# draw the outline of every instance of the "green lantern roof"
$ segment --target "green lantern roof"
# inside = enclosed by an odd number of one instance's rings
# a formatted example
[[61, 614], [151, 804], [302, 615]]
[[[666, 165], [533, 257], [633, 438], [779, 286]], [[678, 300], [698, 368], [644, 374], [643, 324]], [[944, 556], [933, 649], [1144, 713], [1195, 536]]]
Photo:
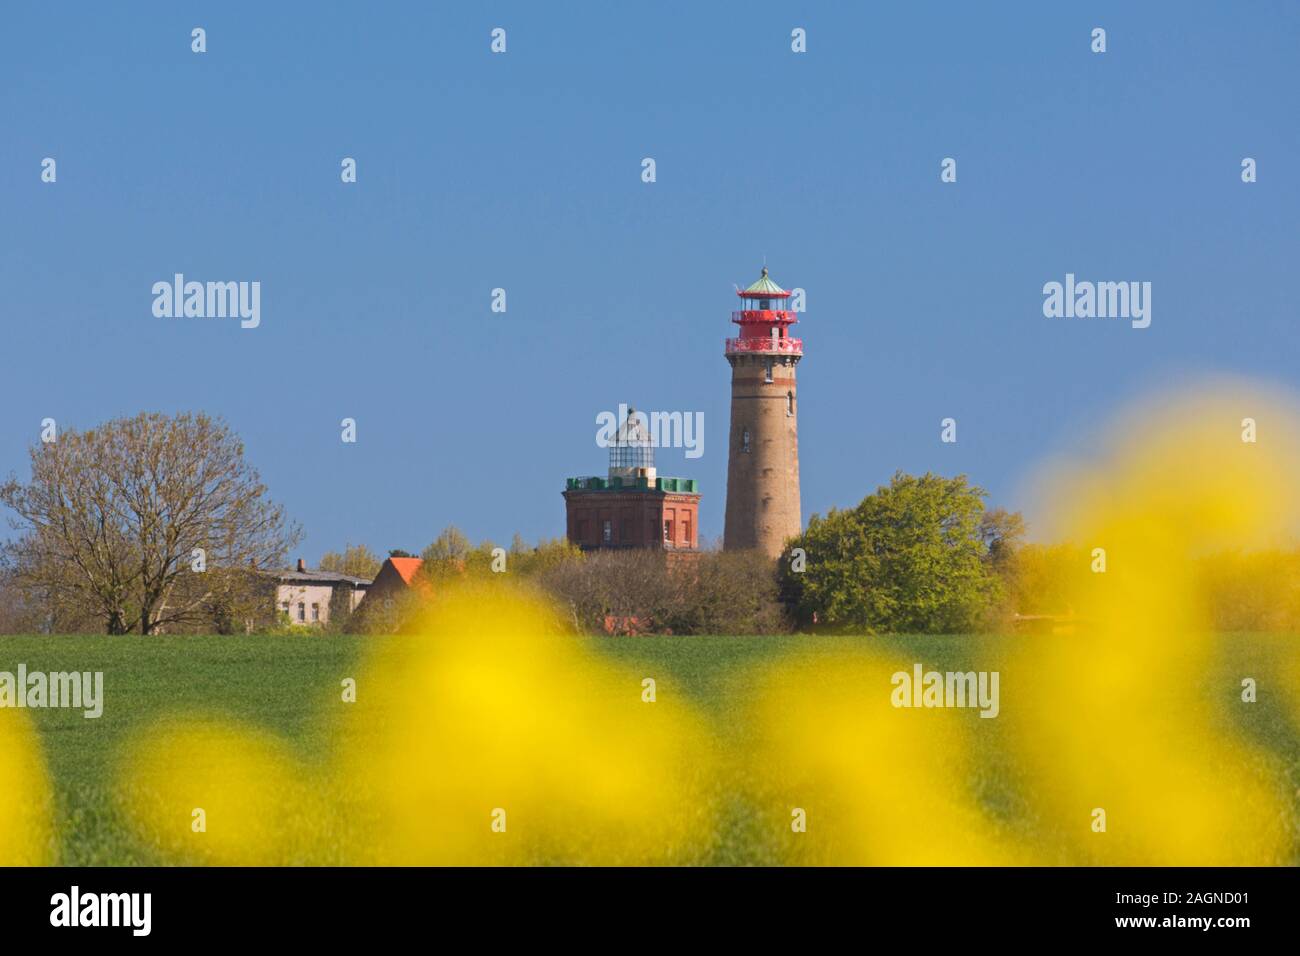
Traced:
[[767, 268], [763, 267], [760, 278], [743, 291], [742, 295], [749, 296], [758, 296], [763, 295], [780, 296], [787, 295], [787, 292], [770, 279]]

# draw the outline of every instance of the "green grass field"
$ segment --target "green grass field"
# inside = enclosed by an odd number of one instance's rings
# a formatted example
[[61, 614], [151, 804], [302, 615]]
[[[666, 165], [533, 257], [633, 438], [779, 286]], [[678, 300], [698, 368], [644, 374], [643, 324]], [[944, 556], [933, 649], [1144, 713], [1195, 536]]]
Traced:
[[[98, 670], [105, 672], [105, 711], [99, 720], [85, 720], [79, 710], [31, 710], [54, 783], [56, 803], [57, 862], [66, 865], [146, 865], [174, 863], [135, 843], [114, 809], [112, 775], [124, 741], [158, 717], [194, 712], [240, 719], [287, 738], [305, 758], [326, 754], [329, 744], [316, 717], [322, 700], [337, 693], [339, 678], [350, 673], [368, 638], [346, 637], [176, 637], [134, 638], [0, 636], [0, 671], [13, 671], [23, 662], [29, 671]], [[741, 720], [747, 703], [743, 676], [746, 666], [781, 656], [795, 669], [842, 648], [871, 640], [938, 669], [993, 669], [1011, 642], [1061, 638], [1003, 637], [924, 637], [840, 638], [791, 636], [787, 637], [650, 637], [591, 640], [597, 651], [656, 677], [660, 693], [684, 693], [720, 728]], [[1242, 735], [1261, 744], [1292, 794], [1300, 787], [1300, 736], [1291, 717], [1268, 690], [1269, 675], [1280, 655], [1294, 653], [1295, 637], [1246, 635], [1227, 637], [1219, 670], [1204, 675], [1208, 685], [1228, 703], [1236, 698], [1237, 673], [1256, 674], [1262, 689], [1259, 705], [1234, 708]], [[772, 846], [758, 835], [747, 807], [722, 795], [726, 807], [714, 845], [701, 850], [700, 863], [745, 864], [778, 862]], [[1021, 816], [1025, 782], [998, 756], [995, 733], [989, 733], [988, 753], [977, 754], [981, 777], [974, 785], [980, 801], [992, 815], [1014, 821]], [[1300, 846], [1298, 801], [1291, 815], [1293, 846]]]

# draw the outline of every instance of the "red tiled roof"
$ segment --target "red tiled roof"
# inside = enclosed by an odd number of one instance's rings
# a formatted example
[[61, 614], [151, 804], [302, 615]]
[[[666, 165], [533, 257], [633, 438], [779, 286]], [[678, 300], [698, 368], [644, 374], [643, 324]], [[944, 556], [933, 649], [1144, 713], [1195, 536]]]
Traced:
[[413, 578], [423, 562], [421, 558], [391, 557], [387, 559], [401, 577], [406, 584], [411, 584]]

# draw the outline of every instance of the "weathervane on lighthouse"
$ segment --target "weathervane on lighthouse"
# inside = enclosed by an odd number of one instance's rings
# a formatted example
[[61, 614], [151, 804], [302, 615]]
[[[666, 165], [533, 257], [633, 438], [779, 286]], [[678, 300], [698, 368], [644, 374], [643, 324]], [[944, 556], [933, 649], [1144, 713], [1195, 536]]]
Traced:
[[725, 355], [732, 368], [732, 391], [724, 546], [728, 550], [760, 550], [774, 557], [780, 554], [786, 541], [802, 532], [797, 437], [796, 369], [803, 354], [801, 340], [789, 336], [789, 327], [798, 321], [793, 310], [786, 309], [791, 294], [772, 281], [764, 264], [759, 280], [743, 290], [736, 290], [743, 307], [731, 316], [739, 328], [739, 336], [725, 340]]

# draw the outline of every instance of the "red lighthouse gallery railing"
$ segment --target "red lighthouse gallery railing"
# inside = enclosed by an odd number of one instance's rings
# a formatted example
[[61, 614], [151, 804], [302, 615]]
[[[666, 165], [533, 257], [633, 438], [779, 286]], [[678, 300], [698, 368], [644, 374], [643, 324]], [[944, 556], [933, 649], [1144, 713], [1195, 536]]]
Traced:
[[725, 353], [736, 353], [764, 352], [796, 354], [802, 355], [802, 340], [795, 338], [775, 338], [759, 336], [754, 337], [730, 338], [725, 340]]

